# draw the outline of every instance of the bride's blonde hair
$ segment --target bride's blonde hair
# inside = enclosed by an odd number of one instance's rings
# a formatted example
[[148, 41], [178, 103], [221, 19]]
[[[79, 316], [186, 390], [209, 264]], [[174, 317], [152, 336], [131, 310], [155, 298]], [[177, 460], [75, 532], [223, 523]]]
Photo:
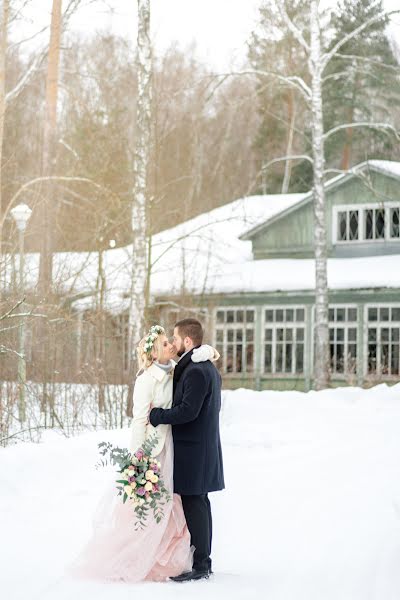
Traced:
[[154, 350], [158, 358], [162, 353], [162, 343], [160, 339], [160, 335], [165, 335], [165, 330], [160, 326], [153, 326], [146, 335], [141, 340], [136, 349], [139, 373], [144, 370], [150, 367], [154, 360], [152, 356], [152, 351]]

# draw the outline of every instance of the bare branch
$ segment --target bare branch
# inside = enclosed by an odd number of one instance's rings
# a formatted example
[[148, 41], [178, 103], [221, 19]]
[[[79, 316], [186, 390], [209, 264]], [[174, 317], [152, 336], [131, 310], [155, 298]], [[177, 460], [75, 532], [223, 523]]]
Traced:
[[276, 158], [266, 163], [262, 166], [262, 170], [264, 170], [276, 163], [291, 160], [308, 160], [311, 164], [315, 164], [312, 158], [308, 155], [290, 155], [288, 156], [287, 156]]
[[376, 60], [370, 58], [357, 55], [352, 55], [337, 53], [337, 57], [341, 59], [346, 59], [358, 62], [358, 61], [373, 65], [385, 69], [390, 70], [398, 74], [400, 73], [400, 66], [386, 64], [380, 61]]
[[32, 62], [25, 73], [13, 89], [7, 93], [5, 99], [7, 103], [14, 99], [19, 95], [34, 73], [36, 72], [46, 56], [45, 52], [41, 52]]
[[6, 216], [7, 217], [9, 210], [23, 192], [28, 188], [38, 183], [51, 180], [56, 181], [81, 182], [90, 184], [104, 192], [107, 192], [112, 197], [119, 199], [113, 191], [103, 186], [88, 178], [82, 177], [58, 176], [45, 176], [39, 177], [30, 180], [20, 187], [11, 199], [8, 204], [5, 210], [1, 221], [0, 222], [0, 229], [3, 227]]
[[339, 49], [348, 42], [370, 26], [376, 22], [382, 20], [383, 15], [384, 16], [388, 17], [394, 14], [399, 14], [400, 10], [396, 10], [385, 13], [385, 15], [379, 14], [372, 17], [363, 23], [358, 27], [348, 34], [343, 37], [330, 51], [326, 53], [322, 56], [321, 67], [321, 73], [325, 70], [331, 59], [337, 54]]
[[386, 123], [355, 122], [357, 123], [350, 123], [342, 124], [333, 128], [329, 130], [323, 135], [323, 139], [325, 140], [340, 130], [347, 129], [363, 127], [368, 128], [379, 130], [388, 135], [391, 133], [395, 136], [397, 140], [400, 140], [399, 132], [391, 125]]
[[267, 77], [274, 77], [282, 83], [293, 87], [303, 95], [307, 102], [309, 102], [311, 97], [311, 89], [301, 77], [297, 76], [284, 76], [276, 72], [256, 69], [247, 69], [245, 70], [237, 71], [224, 74], [220, 74], [217, 76], [223, 77], [224, 82], [228, 77], [247, 75], [251, 75]]
[[310, 46], [306, 41], [300, 30], [290, 18], [287, 12], [283, 0], [277, 0], [277, 3], [280, 15], [284, 21], [290, 31], [293, 35], [297, 41], [306, 51], [308, 54], [310, 51]]
[[24, 356], [15, 350], [7, 347], [1, 344], [0, 345], [0, 354], [4, 353], [10, 353], [15, 355], [18, 357], [23, 359], [24, 357]]
[[26, 298], [25, 297], [20, 300], [13, 306], [3, 315], [0, 316], [0, 321], [4, 320], [10, 317], [10, 316], [20, 305], [24, 303]]

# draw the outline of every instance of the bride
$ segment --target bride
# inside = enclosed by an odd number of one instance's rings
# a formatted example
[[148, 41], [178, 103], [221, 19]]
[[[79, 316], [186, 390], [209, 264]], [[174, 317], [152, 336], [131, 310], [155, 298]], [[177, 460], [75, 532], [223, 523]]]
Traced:
[[[149, 411], [154, 407], [167, 409], [171, 407], [173, 395], [173, 372], [176, 363], [171, 359], [176, 354], [174, 346], [169, 342], [162, 326], [153, 326], [139, 344], [137, 351], [139, 370], [133, 393], [133, 419], [131, 428], [130, 451], [135, 452], [147, 438], [157, 436], [157, 444], [151, 454], [160, 461], [163, 480], [172, 497], [164, 506], [164, 516], [159, 523], [149, 514], [144, 529], [135, 530], [136, 513], [132, 504], [128, 502], [123, 504], [117, 494], [115, 481], [110, 485], [100, 502], [95, 514], [93, 535], [70, 571], [73, 576], [111, 581], [137, 582], [142, 581], [161, 581], [191, 569], [194, 549], [190, 547], [190, 536], [185, 519], [180, 496], [173, 493], [173, 443], [170, 425], [160, 425], [155, 429], [148, 421]], [[193, 351], [192, 362], [203, 362], [207, 360], [217, 360], [217, 353], [211, 346], [203, 345]]]

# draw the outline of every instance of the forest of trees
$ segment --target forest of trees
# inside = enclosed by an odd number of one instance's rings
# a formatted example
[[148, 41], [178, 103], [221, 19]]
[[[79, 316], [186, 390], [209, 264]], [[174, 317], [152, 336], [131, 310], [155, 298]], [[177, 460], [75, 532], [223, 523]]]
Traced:
[[[199, 63], [194, 49], [183, 50], [172, 44], [167, 51], [153, 60], [153, 154], [148, 182], [151, 200], [150, 220], [152, 233], [246, 194], [306, 191], [312, 187], [311, 167], [305, 160], [276, 165], [264, 171], [262, 166], [279, 156], [310, 151], [310, 115], [300, 95], [274, 77], [231, 77], [219, 85], [210, 66]], [[91, 249], [107, 245], [111, 238], [120, 246], [130, 242], [129, 202], [132, 191], [136, 88], [133, 31], [132, 42], [109, 33], [83, 37], [65, 29], [60, 57], [57, 137], [52, 168], [59, 176], [88, 178], [98, 186], [82, 182], [59, 182], [53, 191], [56, 228], [55, 249]], [[393, 83], [399, 49], [386, 35], [387, 16], [341, 49], [341, 55], [330, 63], [329, 74], [346, 71], [346, 81], [339, 86], [334, 76], [328, 81], [324, 93], [326, 125], [328, 129], [343, 122], [384, 120], [398, 128], [400, 117], [400, 89]], [[2, 158], [1, 203], [3, 213], [13, 195], [21, 185], [41, 174], [43, 127], [46, 96], [46, 59], [45, 55], [17, 96], [9, 101], [5, 117]], [[262, 2], [259, 25], [248, 42], [248, 64], [243, 67], [307, 77], [304, 53], [294, 37], [285, 27], [273, 0]], [[330, 140], [326, 148], [327, 167], [346, 168], [368, 158], [399, 159], [398, 141], [381, 131], [354, 131], [349, 127]], [[381, 1], [346, 0], [325, 16], [330, 25], [328, 33], [331, 45], [350, 29], [382, 10]], [[5, 73], [6, 93], [18, 83], [37, 56], [27, 56], [20, 46], [9, 44]], [[290, 16], [306, 31], [308, 0], [292, 0], [286, 2]], [[27, 249], [38, 250], [41, 234], [40, 213], [35, 210], [27, 235]], [[3, 252], [13, 248], [11, 221], [6, 218], [2, 241]], [[40, 203], [41, 189], [32, 185], [27, 198], [33, 204]]]
[[[51, 257], [58, 251], [94, 251], [101, 257], [105, 250], [130, 244], [144, 252], [144, 238], [218, 206], [247, 195], [315, 191], [316, 320], [319, 387], [327, 386], [328, 303], [323, 181], [369, 158], [399, 160], [400, 100], [400, 48], [388, 32], [389, 16], [380, 0], [342, 0], [323, 10], [317, 0], [260, 0], [259, 21], [249, 38], [241, 69], [217, 74], [210, 65], [200, 62], [194, 46], [183, 50], [178, 41], [157, 56], [148, 48], [143, 70], [151, 68], [151, 91], [144, 109], [140, 102], [141, 62], [137, 59], [135, 26], [130, 39], [105, 31], [83, 36], [70, 27], [70, 15], [80, 10], [81, 0], [53, 0], [46, 47], [14, 41], [13, 36], [28, 4], [36, 0], [2, 0], [0, 20], [0, 314], [5, 330], [12, 329], [4, 316], [22, 301], [15, 267], [15, 285], [11, 290], [3, 285], [3, 270], [18, 254], [18, 234], [9, 210], [18, 202], [25, 201], [33, 211], [25, 237], [26, 252], [40, 252], [39, 286], [24, 308], [40, 307], [48, 320], [38, 319], [33, 329], [36, 341], [35, 372], [43, 385], [42, 406], [47, 405], [47, 384], [57, 379], [51, 362], [62, 346], [60, 339], [78, 326], [56, 293]], [[99, 407], [104, 410], [105, 338], [118, 336], [105, 323], [101, 292], [106, 282], [99, 266], [100, 301], [96, 313], [85, 317], [93, 334], [93, 364], [82, 376], [82, 381], [99, 384]], [[150, 0], [132, 0], [144, 14], [150, 13]], [[0, 346], [0, 353], [16, 361], [16, 348]], [[137, 166], [141, 148], [146, 147], [145, 165]], [[142, 215], [143, 224], [131, 223], [134, 215]], [[142, 125], [141, 117], [148, 119], [148, 131]], [[142, 280], [137, 290], [146, 289]]]

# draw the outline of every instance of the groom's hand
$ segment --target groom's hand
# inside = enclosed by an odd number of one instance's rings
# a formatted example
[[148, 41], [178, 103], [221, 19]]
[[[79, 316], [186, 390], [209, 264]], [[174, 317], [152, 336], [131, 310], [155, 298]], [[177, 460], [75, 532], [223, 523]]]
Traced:
[[149, 422], [150, 422], [152, 426], [156, 427], [160, 424], [161, 420], [161, 414], [163, 410], [162, 408], [152, 408], [149, 415]]

